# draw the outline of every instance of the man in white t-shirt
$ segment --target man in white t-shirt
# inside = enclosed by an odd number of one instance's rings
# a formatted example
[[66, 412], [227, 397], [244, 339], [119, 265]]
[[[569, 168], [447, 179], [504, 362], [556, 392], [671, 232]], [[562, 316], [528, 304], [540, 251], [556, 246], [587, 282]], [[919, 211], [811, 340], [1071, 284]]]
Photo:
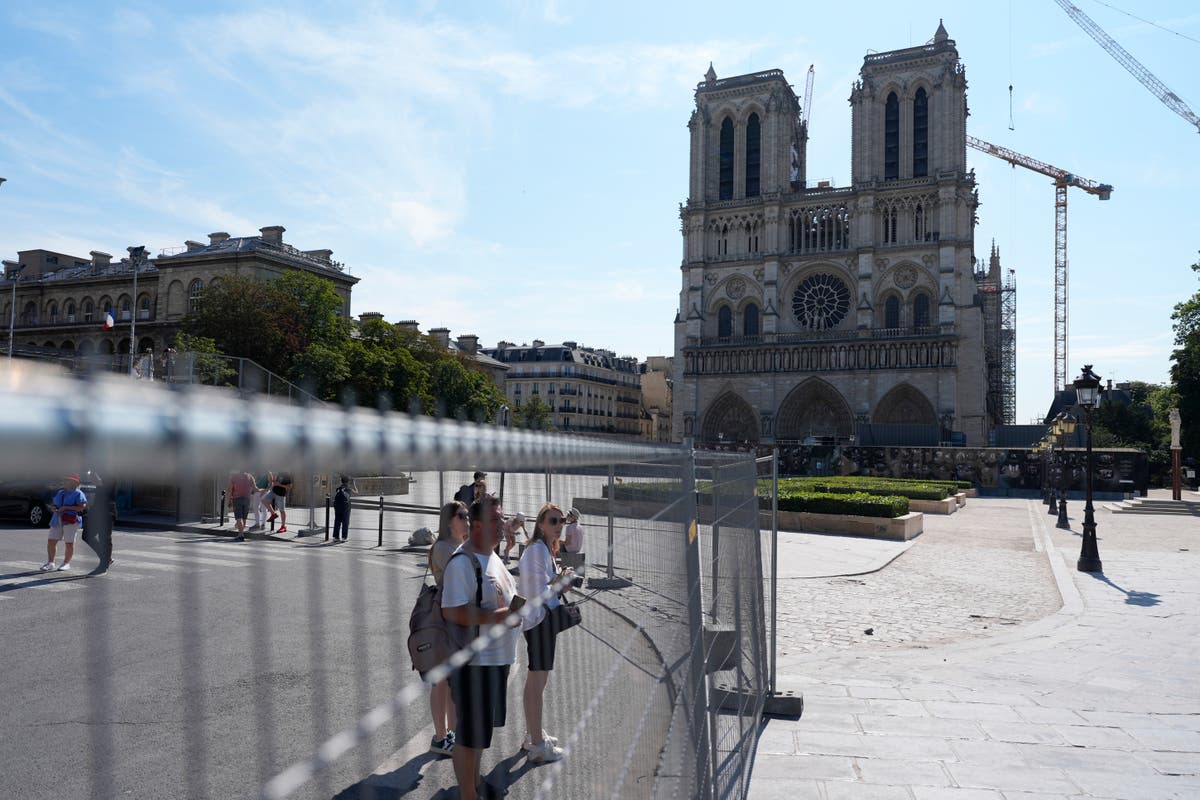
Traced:
[[469, 663], [452, 673], [449, 680], [457, 715], [453, 762], [461, 800], [476, 800], [482, 751], [490, 747], [494, 728], [505, 725], [508, 672], [516, 656], [518, 628], [504, 625], [516, 588], [513, 578], [495, 552], [502, 535], [503, 517], [499, 500], [490, 494], [476, 495], [470, 507], [470, 533], [468, 539], [447, 562], [442, 583], [442, 612], [444, 620], [458, 627], [461, 641], [479, 635], [490, 635], [487, 647], [475, 654]]

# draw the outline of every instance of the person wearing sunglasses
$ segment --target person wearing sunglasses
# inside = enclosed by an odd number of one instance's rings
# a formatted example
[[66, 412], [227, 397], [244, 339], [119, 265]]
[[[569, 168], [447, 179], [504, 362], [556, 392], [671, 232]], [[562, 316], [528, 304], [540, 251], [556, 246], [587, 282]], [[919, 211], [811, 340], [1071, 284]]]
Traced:
[[[437, 585], [441, 590], [446, 564], [457, 549], [469, 536], [469, 513], [466, 504], [456, 500], [445, 504], [440, 511], [438, 535], [430, 549], [428, 558], [430, 571]], [[455, 737], [452, 728], [456, 715], [448, 680], [444, 679], [430, 687], [430, 705], [435, 731], [429, 752], [446, 756], [452, 755]]]
[[[519, 592], [531, 601], [541, 597], [544, 602], [530, 604], [522, 625], [528, 653], [528, 671], [523, 697], [523, 703], [528, 731], [522, 745], [531, 763], [546, 763], [560, 760], [563, 754], [556, 737], [550, 736], [543, 728], [543, 705], [545, 689], [554, 666], [557, 633], [549, 610], [559, 605], [559, 593], [550, 588], [558, 578], [554, 557], [565, 521], [565, 515], [557, 505], [548, 503], [539, 510], [530, 542], [519, 562]], [[567, 569], [568, 578], [573, 573]]]

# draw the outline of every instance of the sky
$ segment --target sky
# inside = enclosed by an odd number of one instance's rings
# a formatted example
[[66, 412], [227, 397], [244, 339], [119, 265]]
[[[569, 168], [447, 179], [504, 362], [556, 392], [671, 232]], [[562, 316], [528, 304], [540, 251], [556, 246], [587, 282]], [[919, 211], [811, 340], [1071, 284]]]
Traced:
[[[219, 230], [246, 237], [269, 225], [286, 226], [285, 241], [306, 250], [328, 248], [359, 279], [351, 310], [479, 335], [482, 343], [571, 340], [640, 357], [671, 354], [680, 280], [679, 204], [688, 198], [688, 122], [697, 85], [711, 62], [720, 77], [779, 67], [802, 97], [806, 70], [815, 65], [807, 177], [845, 186], [850, 180], [850, 91], [865, 54], [924, 44], [943, 20], [967, 71], [970, 134], [1115, 187], [1108, 203], [1074, 189], [1069, 194], [1069, 379], [1087, 362], [1105, 379], [1165, 382], [1170, 369], [1172, 307], [1200, 288], [1191, 267], [1199, 249], [1200, 135], [1102, 50], [1053, 0], [974, 2], [727, 3], [530, 0], [379, 2], [70, 2], [7, 0], [0, 11], [0, 200], [0, 256], [40, 247], [85, 256], [93, 249], [119, 255], [138, 243], [157, 253]], [[1054, 190], [1050, 179], [969, 149], [981, 199], [975, 257], [987, 258], [993, 238], [1017, 282], [1017, 423], [1044, 415], [1053, 389]], [[1200, 111], [1200, 7], [1189, 0], [1076, 0], [1077, 5], [1189, 105]]]

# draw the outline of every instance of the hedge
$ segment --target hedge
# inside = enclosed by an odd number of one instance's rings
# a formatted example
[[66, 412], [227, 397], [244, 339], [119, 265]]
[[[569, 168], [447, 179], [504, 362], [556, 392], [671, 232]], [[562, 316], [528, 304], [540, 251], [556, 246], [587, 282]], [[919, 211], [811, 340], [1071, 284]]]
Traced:
[[[909, 512], [909, 501], [907, 497], [874, 495], [863, 492], [853, 493], [838, 493], [799, 491], [785, 493], [781, 487], [778, 503], [779, 511], [816, 513], [889, 518], [899, 517]], [[769, 498], [763, 498], [765, 505], [769, 508]]]
[[[959, 491], [958, 482], [946, 481], [923, 481], [907, 479], [894, 479], [852, 476], [822, 478], [812, 477], [780, 479], [781, 494], [786, 486], [810, 492], [835, 493], [863, 493], [879, 496], [900, 496], [920, 500], [943, 500]], [[769, 493], [771, 484], [767, 481], [760, 481], [760, 492]]]

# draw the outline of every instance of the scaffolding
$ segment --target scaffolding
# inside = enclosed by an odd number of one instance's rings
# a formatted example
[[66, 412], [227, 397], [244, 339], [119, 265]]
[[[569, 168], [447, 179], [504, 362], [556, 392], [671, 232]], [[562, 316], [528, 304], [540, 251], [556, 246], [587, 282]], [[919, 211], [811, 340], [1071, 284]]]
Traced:
[[999, 250], [993, 241], [991, 256], [986, 266], [981, 260], [977, 265], [976, 276], [983, 311], [985, 360], [987, 379], [986, 405], [991, 427], [1016, 424], [1016, 297], [1015, 270], [1009, 269], [1006, 278], [1001, 272]]

